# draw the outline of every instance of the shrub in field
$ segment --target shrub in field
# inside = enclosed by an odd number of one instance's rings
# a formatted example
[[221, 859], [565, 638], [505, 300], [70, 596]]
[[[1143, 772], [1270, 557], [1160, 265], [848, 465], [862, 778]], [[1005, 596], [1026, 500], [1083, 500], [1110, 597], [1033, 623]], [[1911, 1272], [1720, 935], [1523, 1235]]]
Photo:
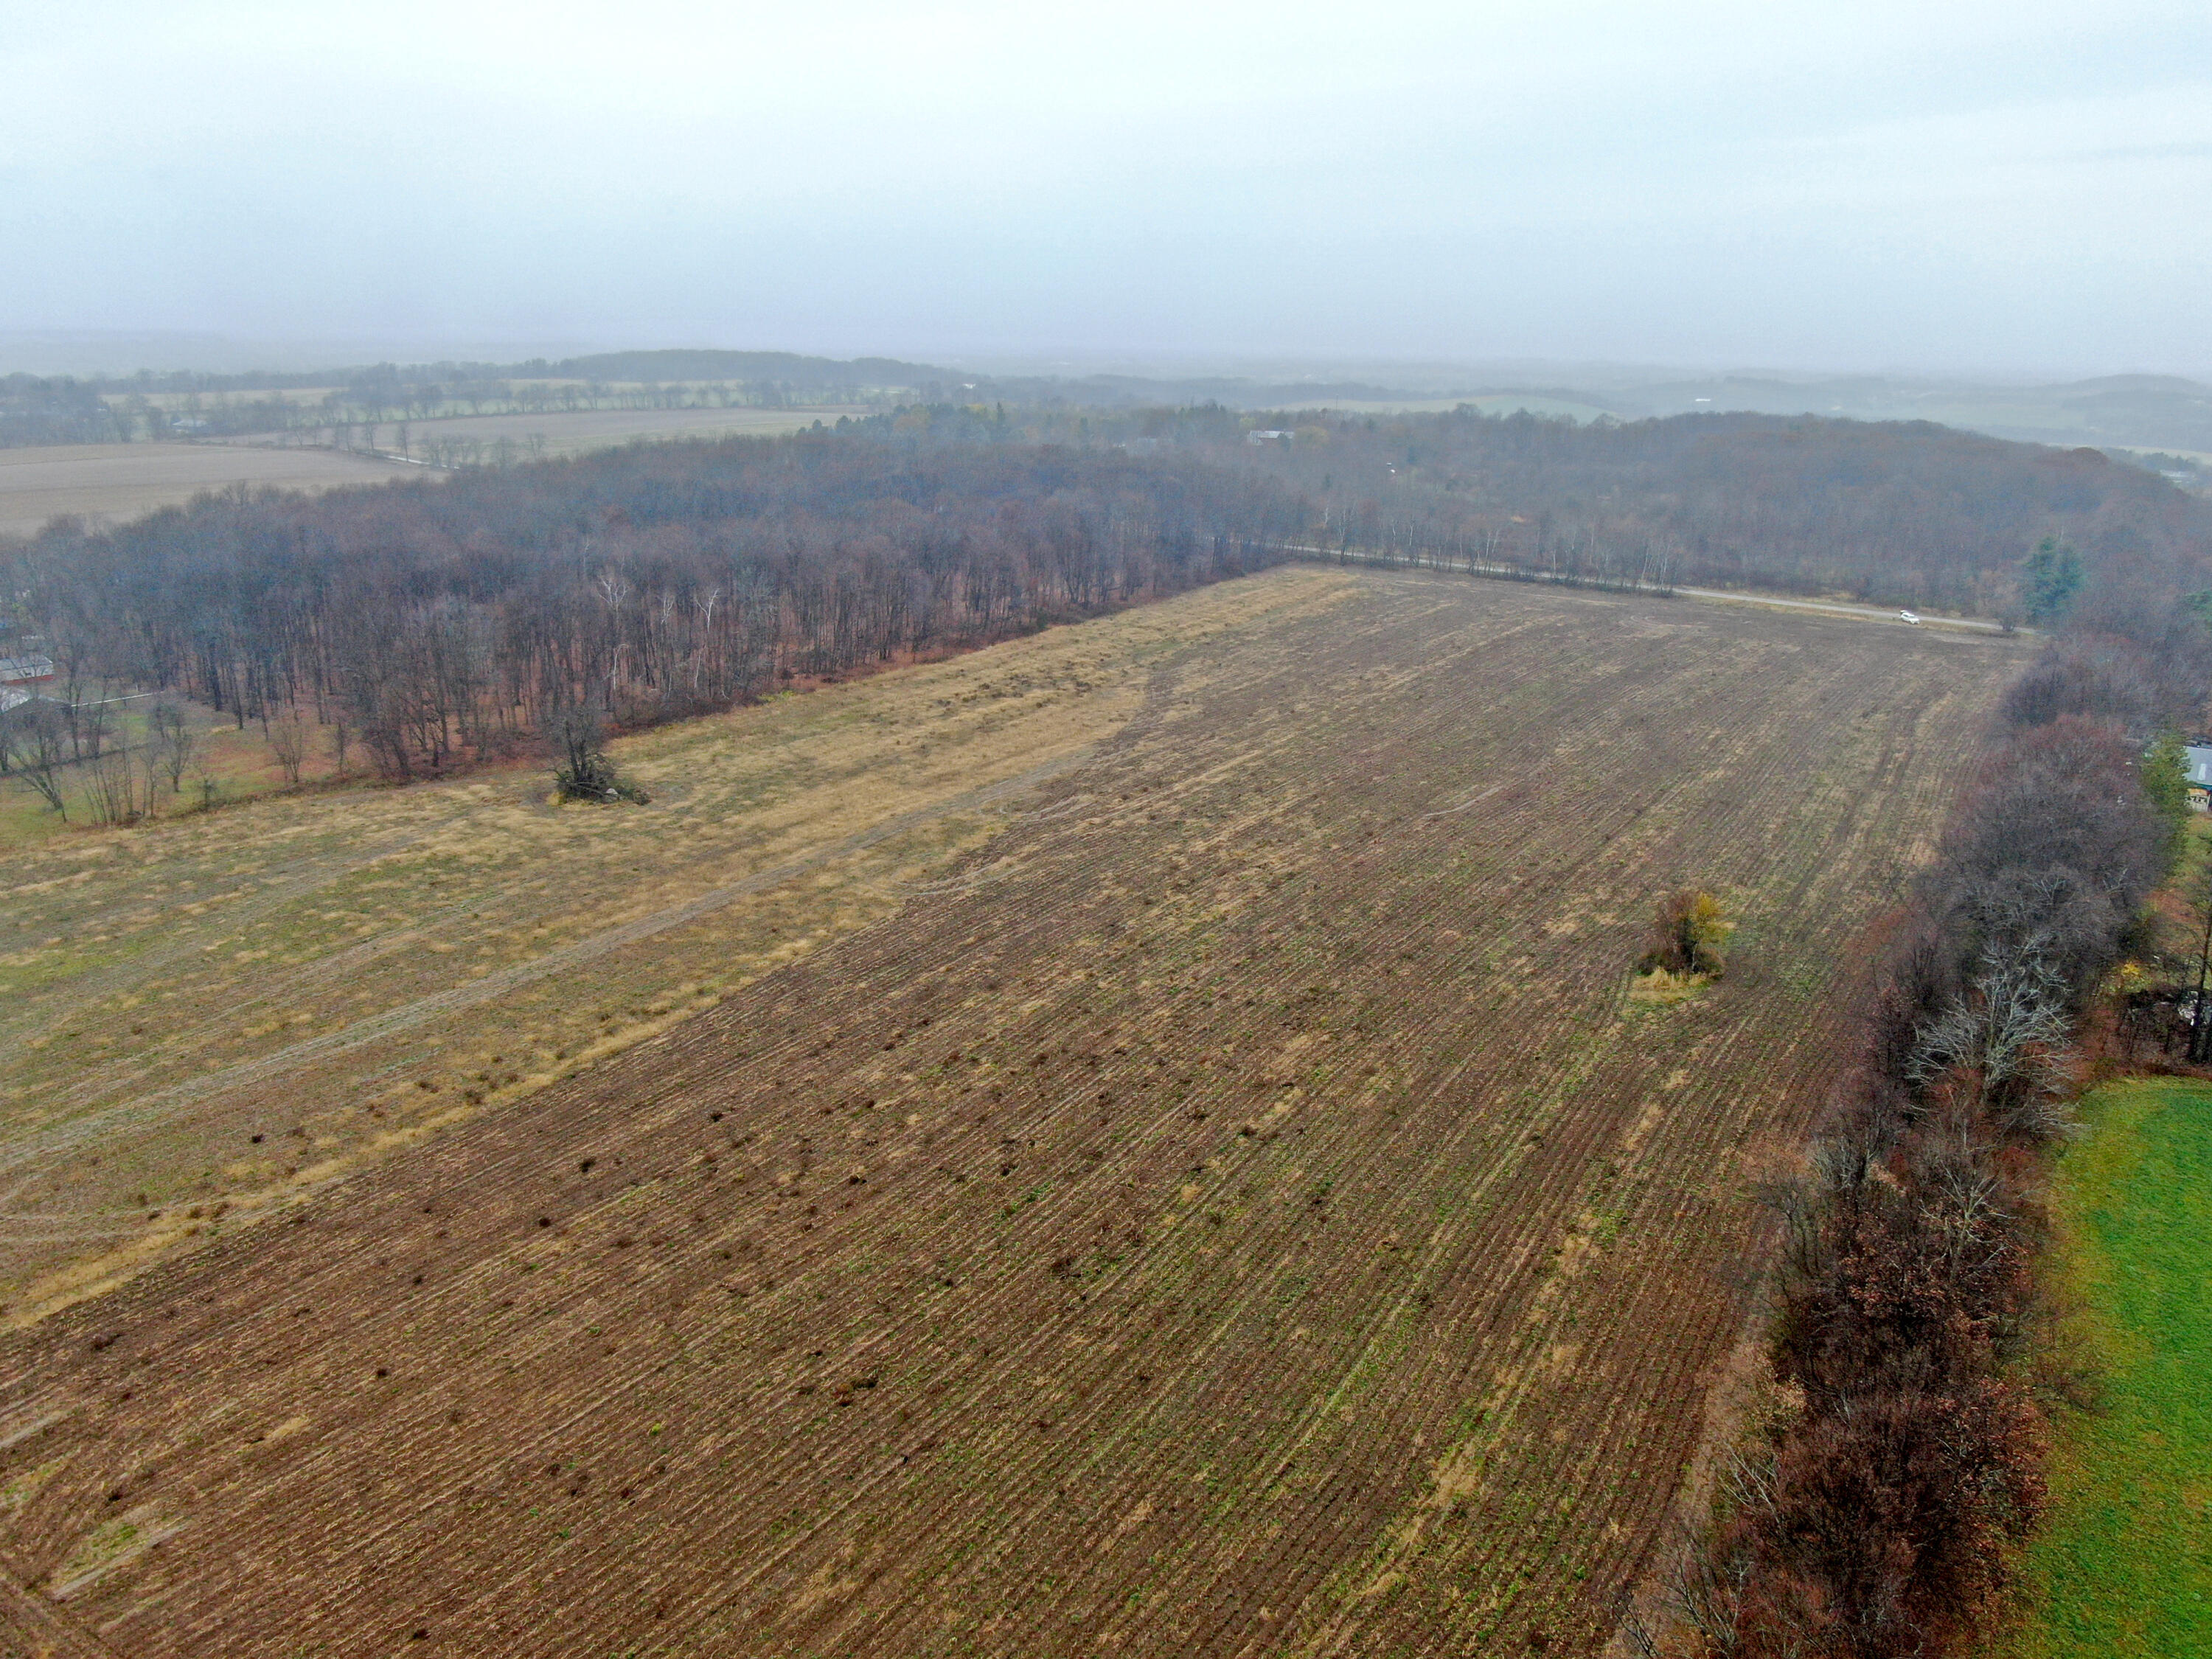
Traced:
[[264, 722], [266, 739], [288, 784], [295, 787], [300, 783], [308, 747], [308, 728], [298, 708], [288, 707]]
[[595, 710], [571, 707], [557, 713], [549, 723], [549, 734], [556, 756], [553, 775], [557, 799], [566, 800], [616, 803], [624, 800], [643, 805], [650, 799], [642, 788], [624, 780], [605, 749], [601, 724]]
[[1685, 887], [1668, 896], [1660, 904], [1653, 923], [1649, 946], [1638, 967], [1645, 974], [1662, 972], [1679, 980], [1698, 976], [1717, 978], [1725, 969], [1725, 945], [1732, 930], [1719, 900], [1708, 890]]
[[181, 707], [165, 698], [155, 702], [148, 719], [148, 738], [160, 770], [167, 781], [172, 795], [181, 794], [181, 777], [191, 767], [199, 748], [199, 738]]

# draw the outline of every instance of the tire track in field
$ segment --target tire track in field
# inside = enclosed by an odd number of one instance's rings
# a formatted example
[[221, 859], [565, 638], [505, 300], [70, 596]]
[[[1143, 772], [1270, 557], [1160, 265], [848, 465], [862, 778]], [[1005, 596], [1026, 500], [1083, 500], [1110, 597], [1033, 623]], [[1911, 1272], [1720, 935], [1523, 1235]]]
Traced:
[[[435, 823], [372, 843], [343, 860], [333, 860], [324, 853], [309, 853], [281, 862], [274, 871], [254, 872], [252, 890], [240, 896], [233, 907], [220, 912], [216, 919], [227, 929], [249, 927], [283, 906], [324, 889], [443, 832], [444, 825]], [[185, 938], [152, 946], [109, 967], [72, 977], [69, 981], [76, 1006], [88, 1006], [135, 990], [165, 969], [207, 949], [204, 940]]]
[[[309, 986], [344, 977], [395, 952], [422, 943], [438, 927], [467, 913], [467, 901], [426, 914], [401, 927], [299, 966], [288, 980], [226, 1006], [222, 1014], [173, 1032], [171, 1041], [189, 1040], [216, 1024], [234, 1023], [240, 1015]], [[116, 1063], [107, 1067], [87, 1067], [85, 1075], [60, 1097], [64, 1109], [90, 1106], [104, 1097], [155, 1074], [172, 1065], [168, 1056], [158, 1053]], [[15, 1219], [0, 1213], [0, 1219]]]
[[1001, 781], [887, 818], [842, 841], [716, 888], [686, 902], [601, 931], [554, 951], [364, 1018], [342, 1027], [0, 1146], [0, 1170], [16, 1169], [77, 1148], [114, 1128], [234, 1090], [271, 1082], [295, 1070], [496, 999], [660, 933], [702, 920], [744, 897], [774, 889], [808, 872], [952, 814], [999, 805], [1083, 764], [1093, 751], [1088, 745]]

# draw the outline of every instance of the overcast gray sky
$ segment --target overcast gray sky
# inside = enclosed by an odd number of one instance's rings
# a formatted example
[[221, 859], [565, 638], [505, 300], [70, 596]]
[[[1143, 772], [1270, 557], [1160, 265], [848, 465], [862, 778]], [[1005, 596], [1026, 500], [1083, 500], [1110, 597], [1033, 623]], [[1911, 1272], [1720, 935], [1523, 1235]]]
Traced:
[[709, 344], [920, 356], [1137, 353], [1472, 360], [1534, 356], [1711, 365], [2068, 372], [2212, 370], [2212, 5], [2142, 0], [1568, 3], [532, 3], [0, 0], [0, 330], [209, 330], [249, 339]]

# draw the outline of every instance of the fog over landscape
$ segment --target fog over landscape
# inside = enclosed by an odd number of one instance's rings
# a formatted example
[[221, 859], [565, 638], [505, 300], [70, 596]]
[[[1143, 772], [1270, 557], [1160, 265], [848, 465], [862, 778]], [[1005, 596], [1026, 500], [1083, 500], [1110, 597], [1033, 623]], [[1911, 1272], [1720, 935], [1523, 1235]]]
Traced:
[[1121, 4], [220, 0], [0, 5], [0, 1659], [2200, 1659], [2212, 1631], [2212, 10], [2203, 0]]
[[[2212, 369], [2212, 12], [2177, 0], [1750, 6], [1137, 3], [1097, 9], [840, 0], [819, 5], [456, 6], [397, 0], [370, 13], [249, 2], [0, 6], [0, 369], [265, 367], [271, 350], [313, 362], [466, 356], [502, 359], [606, 346], [714, 345], [918, 355], [1084, 371], [1284, 359], [1569, 362], [2058, 375]], [[199, 337], [100, 347], [104, 331]]]

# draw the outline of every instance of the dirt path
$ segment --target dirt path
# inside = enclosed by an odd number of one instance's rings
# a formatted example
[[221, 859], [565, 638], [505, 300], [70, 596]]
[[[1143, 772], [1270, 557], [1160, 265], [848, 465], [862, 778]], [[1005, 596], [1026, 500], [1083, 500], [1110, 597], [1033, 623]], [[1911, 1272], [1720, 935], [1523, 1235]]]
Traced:
[[[1832, 602], [1789, 599], [1765, 593], [1679, 586], [1674, 590], [1678, 595], [1706, 600], [1742, 604], [1845, 617], [1903, 626], [1899, 610]], [[1937, 629], [1948, 629], [2001, 635], [2008, 631], [2002, 623], [1985, 620], [1918, 612], [1920, 625]], [[2025, 635], [2030, 630], [2016, 629], [2012, 632]]]
[[[1302, 545], [1286, 545], [1281, 550], [1323, 564], [1370, 567], [1414, 574], [1430, 573], [1509, 580], [1536, 586], [1559, 586], [1572, 591], [1614, 591], [1530, 573], [1518, 567], [1486, 566], [1474, 561], [1421, 556], [1402, 558], [1350, 550], [1334, 550]], [[1674, 596], [1829, 615], [1905, 626], [1899, 609], [1790, 598], [1757, 591], [1720, 590], [1676, 585], [1664, 591]], [[1919, 626], [1988, 634], [2031, 635], [2033, 631], [1986, 620], [1918, 612]], [[1637, 592], [1634, 583], [1622, 583], [1617, 591]]]

